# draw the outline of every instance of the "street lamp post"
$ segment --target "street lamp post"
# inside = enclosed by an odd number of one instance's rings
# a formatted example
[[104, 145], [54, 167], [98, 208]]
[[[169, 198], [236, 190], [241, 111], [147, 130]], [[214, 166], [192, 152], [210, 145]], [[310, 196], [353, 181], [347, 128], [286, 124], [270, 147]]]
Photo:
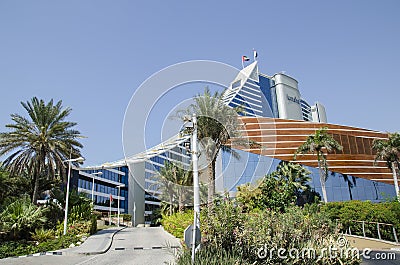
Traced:
[[93, 179], [92, 188], [92, 193], [91, 195], [93, 196], [91, 198], [93, 203], [94, 206], [94, 190], [95, 180], [95, 176], [93, 175], [101, 175], [104, 173], [102, 172], [98, 172], [94, 173], [91, 173]]
[[69, 159], [62, 162], [68, 162], [69, 164], [68, 174], [67, 181], [66, 198], [65, 211], [64, 224], [64, 228], [63, 235], [66, 235], [67, 227], [68, 211], [69, 193], [69, 189], [71, 170], [71, 162], [83, 162], [85, 158], [79, 157], [74, 159]]
[[193, 180], [194, 202], [194, 219], [193, 223], [192, 242], [192, 254], [191, 258], [192, 260], [192, 264], [194, 264], [195, 255], [196, 249], [196, 235], [197, 229], [200, 225], [199, 219], [200, 215], [200, 199], [199, 186], [198, 165], [198, 161], [197, 138], [197, 119], [196, 114], [193, 114], [191, 121], [193, 125], [193, 129], [192, 133], [191, 142], [192, 150], [191, 150], [193, 170]]
[[117, 222], [119, 228], [120, 224], [120, 189], [121, 187], [125, 187], [125, 184], [122, 184], [117, 186], [118, 190], [118, 206], [117, 204], [118, 212], [117, 217], [118, 221]]

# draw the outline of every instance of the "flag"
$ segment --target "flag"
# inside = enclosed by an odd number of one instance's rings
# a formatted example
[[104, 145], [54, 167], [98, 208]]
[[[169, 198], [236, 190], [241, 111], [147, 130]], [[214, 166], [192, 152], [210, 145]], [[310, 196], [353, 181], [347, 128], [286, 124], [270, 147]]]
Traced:
[[247, 61], [249, 61], [249, 58], [246, 56], [242, 56], [242, 62]]
[[110, 194], [110, 202], [114, 201], [113, 200], [112, 194]]
[[256, 50], [254, 48], [253, 51], [254, 59], [255, 61], [258, 56], [258, 54]]

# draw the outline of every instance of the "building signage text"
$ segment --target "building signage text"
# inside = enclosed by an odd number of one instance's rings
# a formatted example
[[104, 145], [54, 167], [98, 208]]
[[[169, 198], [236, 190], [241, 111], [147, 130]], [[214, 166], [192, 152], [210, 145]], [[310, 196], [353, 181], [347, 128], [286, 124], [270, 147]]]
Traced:
[[294, 96], [287, 95], [287, 98], [288, 100], [298, 104], [300, 104], [300, 99], [296, 98], [298, 97], [292, 97]]

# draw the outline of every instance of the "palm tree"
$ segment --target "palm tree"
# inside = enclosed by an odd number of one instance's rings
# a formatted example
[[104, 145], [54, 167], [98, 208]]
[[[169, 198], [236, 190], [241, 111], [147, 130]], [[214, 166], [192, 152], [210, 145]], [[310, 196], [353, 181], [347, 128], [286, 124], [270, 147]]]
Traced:
[[172, 163], [165, 163], [164, 167], [161, 168], [159, 172], [159, 188], [162, 192], [162, 196], [168, 196], [169, 214], [172, 215], [173, 213], [173, 204], [174, 200], [175, 186], [173, 181], [175, 180], [174, 171], [174, 167]]
[[276, 170], [265, 176], [257, 181], [258, 183], [256, 187], [248, 183], [237, 187], [237, 191], [236, 198], [244, 211], [249, 211], [256, 208], [263, 210], [264, 209], [275, 209], [283, 212], [287, 206], [293, 203], [298, 203], [304, 191], [308, 191], [310, 187], [308, 186], [310, 172], [301, 165], [299, 164], [283, 161], [281, 161], [277, 167]]
[[36, 205], [39, 194], [40, 179], [44, 174], [49, 179], [53, 178], [57, 173], [65, 176], [63, 161], [69, 158], [79, 157], [82, 144], [76, 140], [82, 137], [79, 131], [72, 129], [77, 123], [64, 121], [71, 112], [71, 108], [62, 108], [62, 101], [58, 101], [54, 106], [52, 99], [47, 103], [34, 97], [29, 101], [20, 103], [28, 113], [29, 119], [17, 114], [11, 114], [12, 123], [5, 126], [11, 131], [0, 133], [0, 156], [12, 153], [4, 160], [3, 165], [12, 175], [19, 175], [27, 174], [31, 176], [33, 185], [32, 202]]
[[298, 147], [294, 155], [294, 159], [295, 161], [298, 154], [312, 153], [317, 155], [318, 165], [320, 175], [320, 179], [324, 202], [327, 202], [326, 186], [326, 182], [328, 175], [328, 167], [325, 151], [328, 153], [334, 150], [342, 150], [342, 146], [330, 135], [327, 132], [327, 127], [318, 129], [314, 134], [308, 136], [306, 140], [303, 144]]
[[388, 139], [374, 139], [372, 146], [372, 150], [376, 152], [375, 162], [379, 160], [386, 161], [387, 165], [392, 171], [394, 183], [397, 198], [400, 202], [399, 186], [398, 185], [397, 172], [399, 169], [399, 164], [400, 142], [400, 133], [388, 133]]
[[296, 163], [293, 163], [285, 161], [281, 161], [275, 171], [270, 175], [273, 175], [284, 182], [288, 184], [298, 196], [300, 190], [305, 191], [311, 187], [307, 184], [310, 180], [310, 172], [301, 165]]
[[179, 212], [183, 213], [185, 206], [185, 202], [187, 202], [192, 192], [191, 186], [193, 186], [193, 176], [192, 171], [186, 170], [183, 167], [179, 166], [177, 171], [178, 173], [179, 178], [177, 180], [178, 188], [177, 186], [178, 192], [178, 202]]
[[170, 162], [165, 162], [164, 167], [160, 169], [158, 182], [160, 185], [158, 189], [162, 191], [162, 195], [167, 196], [169, 207], [169, 215], [173, 214], [173, 209], [176, 200], [177, 202], [179, 211], [183, 212], [185, 206], [185, 202], [188, 198], [190, 194], [191, 190], [189, 186], [193, 185], [193, 179], [192, 172], [184, 169], [182, 165], [175, 164]]
[[236, 137], [240, 137], [238, 130], [239, 128], [238, 115], [239, 109], [233, 109], [224, 104], [222, 100], [222, 94], [216, 92], [212, 95], [209, 89], [205, 88], [204, 94], [195, 96], [194, 99], [195, 103], [189, 106], [186, 110], [178, 111], [178, 116], [182, 118], [187, 115], [191, 116], [194, 112], [197, 116], [198, 139], [200, 147], [200, 156], [204, 155], [207, 163], [208, 185], [208, 205], [211, 206], [212, 204], [215, 192], [215, 166], [217, 157], [220, 150], [230, 153], [234, 158], [239, 158], [239, 154], [230, 147], [229, 141]]

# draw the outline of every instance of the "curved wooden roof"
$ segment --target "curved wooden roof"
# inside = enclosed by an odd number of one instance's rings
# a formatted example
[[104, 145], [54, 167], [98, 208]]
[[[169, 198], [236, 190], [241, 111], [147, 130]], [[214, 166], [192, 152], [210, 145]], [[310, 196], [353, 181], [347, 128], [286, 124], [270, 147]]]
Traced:
[[[243, 125], [243, 133], [245, 137], [260, 144], [252, 147], [234, 146], [236, 148], [286, 161], [293, 161], [293, 157], [296, 150], [306, 139], [310, 135], [320, 128], [327, 127], [329, 132], [343, 147], [342, 151], [330, 153], [327, 156], [329, 170], [331, 171], [376, 181], [393, 184], [393, 179], [392, 174], [385, 161], [377, 161], [375, 164], [375, 154], [371, 148], [373, 139], [387, 139], [388, 134], [386, 133], [353, 127], [326, 123], [318, 123], [302, 121], [281, 119], [254, 117], [239, 117]], [[305, 154], [303, 155], [298, 155], [296, 161], [307, 166], [317, 167], [317, 159], [315, 154]]]

